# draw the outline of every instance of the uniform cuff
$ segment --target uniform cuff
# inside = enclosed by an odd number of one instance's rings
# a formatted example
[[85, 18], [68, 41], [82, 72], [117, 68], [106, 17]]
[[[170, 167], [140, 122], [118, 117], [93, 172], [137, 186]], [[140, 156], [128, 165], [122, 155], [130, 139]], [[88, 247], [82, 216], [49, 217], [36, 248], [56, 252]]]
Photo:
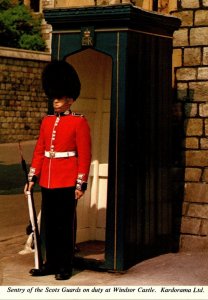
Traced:
[[76, 183], [76, 189], [81, 191], [85, 191], [87, 188], [87, 182], [86, 182], [83, 180], [85, 176], [85, 174], [78, 174], [78, 177]]
[[32, 182], [36, 183], [38, 178], [37, 177], [36, 175], [33, 175], [31, 181]]
[[76, 185], [76, 189], [82, 191], [83, 191], [87, 190], [87, 182], [81, 182], [83, 183], [77, 182]]
[[30, 182], [34, 182], [35, 184], [37, 180], [37, 176], [35, 174], [35, 168], [32, 168], [31, 166], [28, 176], [28, 181]]

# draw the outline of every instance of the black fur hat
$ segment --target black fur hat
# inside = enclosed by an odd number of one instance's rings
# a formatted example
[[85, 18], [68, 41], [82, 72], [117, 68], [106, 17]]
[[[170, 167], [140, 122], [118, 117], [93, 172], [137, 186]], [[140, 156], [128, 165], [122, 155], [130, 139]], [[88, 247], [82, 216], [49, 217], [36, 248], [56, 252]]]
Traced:
[[63, 61], [53, 60], [45, 67], [42, 73], [42, 85], [46, 95], [51, 99], [57, 98], [61, 98], [65, 96], [72, 98], [75, 100], [77, 99], [80, 93], [81, 84], [77, 73], [72, 65], [63, 60], [61, 60]]

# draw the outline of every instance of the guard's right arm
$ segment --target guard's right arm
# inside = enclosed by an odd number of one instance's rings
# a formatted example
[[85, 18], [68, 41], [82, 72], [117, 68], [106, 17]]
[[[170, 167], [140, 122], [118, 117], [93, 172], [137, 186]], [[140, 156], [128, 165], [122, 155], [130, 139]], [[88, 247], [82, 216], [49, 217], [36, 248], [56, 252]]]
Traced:
[[[40, 173], [44, 156], [43, 157], [44, 150], [43, 131], [43, 124], [45, 117], [42, 121], [40, 129], [39, 137], [36, 143], [35, 150], [34, 148], [32, 163], [29, 171], [28, 178], [28, 183], [25, 184], [24, 189], [24, 190], [25, 195], [27, 191], [32, 191], [33, 188], [38, 178], [37, 173]], [[34, 168], [33, 164], [34, 160], [35, 160], [37, 167]]]

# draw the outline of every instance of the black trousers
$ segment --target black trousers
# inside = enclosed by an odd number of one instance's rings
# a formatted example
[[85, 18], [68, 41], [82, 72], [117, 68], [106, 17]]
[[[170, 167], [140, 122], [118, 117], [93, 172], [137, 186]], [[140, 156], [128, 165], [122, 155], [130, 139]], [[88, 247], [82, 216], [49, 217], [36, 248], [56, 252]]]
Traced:
[[41, 189], [42, 193], [41, 223], [43, 222], [45, 244], [46, 258], [46, 263], [50, 268], [54, 269], [58, 272], [60, 270], [70, 270], [72, 267], [72, 262], [74, 253], [75, 233], [75, 227], [76, 207], [77, 201], [75, 198], [75, 190], [74, 186], [69, 188], [65, 188], [49, 189], [43, 188]]

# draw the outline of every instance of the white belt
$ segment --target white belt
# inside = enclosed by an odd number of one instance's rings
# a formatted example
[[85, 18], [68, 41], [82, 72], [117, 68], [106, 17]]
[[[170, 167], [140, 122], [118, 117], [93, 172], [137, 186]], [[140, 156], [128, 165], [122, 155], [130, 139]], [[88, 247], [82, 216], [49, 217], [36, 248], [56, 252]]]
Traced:
[[62, 158], [76, 156], [76, 151], [59, 152], [51, 151], [45, 151], [45, 157], [52, 158]]

